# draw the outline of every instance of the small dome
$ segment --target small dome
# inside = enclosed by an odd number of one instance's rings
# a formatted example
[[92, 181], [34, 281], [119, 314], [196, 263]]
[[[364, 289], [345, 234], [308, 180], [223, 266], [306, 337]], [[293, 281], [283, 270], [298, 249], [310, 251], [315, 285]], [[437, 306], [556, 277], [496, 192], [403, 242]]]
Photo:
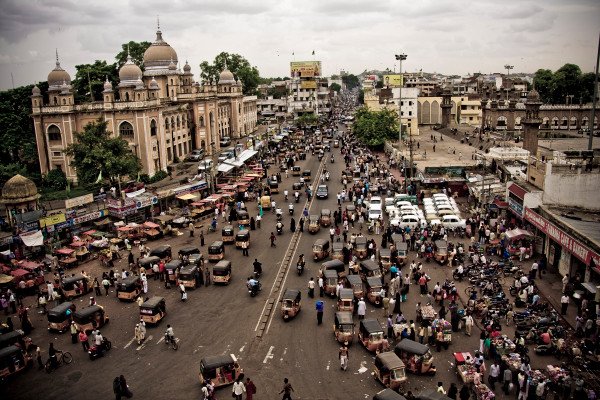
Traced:
[[218, 84], [235, 84], [235, 79], [233, 74], [227, 67], [227, 65], [225, 65], [225, 69], [220, 73], [219, 77]]
[[173, 60], [172, 58], [171, 61], [168, 67], [169, 70], [177, 70], [177, 66]]
[[21, 175], [17, 174], [5, 183], [2, 189], [2, 197], [1, 202], [7, 204], [14, 204], [27, 202], [36, 200], [40, 197], [36, 186], [33, 181]]
[[149, 84], [149, 88], [152, 89], [158, 90], [159, 88], [158, 84], [154, 77], [152, 77], [152, 79], [150, 83]]
[[185, 72], [189, 72], [191, 71], [191, 67], [188, 63], [187, 60], [183, 68], [184, 73]]
[[60, 86], [61, 94], [67, 94], [71, 90], [71, 86], [65, 81], [62, 82], [64, 83]]
[[70, 75], [60, 66], [60, 62], [57, 59], [55, 68], [50, 72], [47, 78], [48, 83], [49, 87], [59, 87], [65, 82], [70, 84], [71, 80]]
[[104, 90], [105, 92], [112, 91], [113, 89], [112, 83], [109, 81], [107, 77], [106, 76], [106, 80], [104, 84]]
[[527, 97], [527, 101], [530, 102], [536, 102], [540, 100], [540, 96], [536, 89], [534, 88], [528, 93]]
[[166, 42], [162, 39], [162, 33], [159, 29], [156, 33], [156, 40], [146, 50], [143, 58], [145, 69], [160, 68], [158, 69], [168, 67], [171, 61], [178, 62], [177, 54], [173, 48]]
[[41, 95], [41, 91], [37, 85], [34, 85], [33, 89], [32, 87], [32, 95], [35, 96], [39, 96]]
[[142, 74], [141, 70], [132, 60], [131, 56], [128, 54], [127, 60], [125, 64], [119, 69], [119, 78], [122, 83], [128, 81], [135, 82]]
[[144, 85], [140, 75], [138, 78], [135, 83], [136, 87], [136, 89], [144, 89]]

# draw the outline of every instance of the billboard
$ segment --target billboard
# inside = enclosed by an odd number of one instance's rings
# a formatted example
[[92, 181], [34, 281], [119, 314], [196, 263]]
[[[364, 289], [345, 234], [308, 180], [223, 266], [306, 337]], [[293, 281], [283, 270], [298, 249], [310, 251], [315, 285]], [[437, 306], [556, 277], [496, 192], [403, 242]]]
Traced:
[[304, 80], [306, 81], [301, 81], [300, 85], [301, 87], [301, 89], [317, 89], [317, 82], [313, 80]]
[[295, 61], [290, 63], [291, 75], [293, 77], [298, 77], [302, 78], [309, 77], [316, 77], [321, 76], [321, 61]]
[[403, 86], [403, 75], [397, 74], [393, 74], [395, 75], [384, 75], [383, 78], [383, 86], [386, 87], [398, 87]]

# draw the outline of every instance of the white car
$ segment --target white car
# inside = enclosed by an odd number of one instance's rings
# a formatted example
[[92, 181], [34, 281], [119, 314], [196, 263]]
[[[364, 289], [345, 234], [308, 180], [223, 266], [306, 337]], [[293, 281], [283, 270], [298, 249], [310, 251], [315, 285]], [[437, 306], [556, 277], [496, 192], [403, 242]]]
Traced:
[[398, 226], [403, 229], [408, 226], [412, 229], [414, 229], [418, 227], [422, 228], [426, 226], [425, 222], [420, 220], [416, 215], [404, 215], [406, 216], [402, 216], [399, 222]]
[[381, 197], [377, 196], [372, 196], [370, 200], [365, 199], [364, 203], [369, 209], [373, 206], [379, 206], [380, 210], [382, 206], [382, 201]]
[[413, 206], [411, 205], [413, 204], [408, 201], [404, 201], [400, 200], [402, 201], [396, 201], [396, 207], [401, 208], [403, 206]]
[[446, 194], [440, 193], [436, 193], [432, 195], [433, 200], [434, 199], [448, 199], [448, 196]]
[[442, 226], [443, 226], [448, 229], [453, 229], [458, 228], [465, 229], [466, 227], [466, 220], [462, 219], [455, 215], [444, 215], [442, 218]]
[[212, 159], [208, 159], [208, 158], [199, 162], [198, 167], [198, 171], [204, 172], [203, 171], [212, 169], [213, 163]]
[[380, 207], [373, 207], [369, 209], [368, 214], [368, 218], [370, 221], [375, 220], [382, 218], [382, 211]]

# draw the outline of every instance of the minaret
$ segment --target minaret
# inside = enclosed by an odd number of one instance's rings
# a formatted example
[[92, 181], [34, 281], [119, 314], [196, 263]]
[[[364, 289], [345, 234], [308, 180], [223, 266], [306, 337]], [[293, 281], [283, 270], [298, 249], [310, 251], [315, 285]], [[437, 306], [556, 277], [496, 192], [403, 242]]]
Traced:
[[446, 87], [442, 94], [442, 102], [441, 106], [442, 112], [442, 128], [446, 128], [450, 126], [451, 120], [451, 110], [452, 106], [451, 97], [451, 93], [449, 87]]
[[538, 140], [539, 127], [543, 121], [539, 116], [539, 111], [542, 104], [539, 94], [534, 88], [528, 93], [525, 105], [526, 111], [526, 117], [520, 122], [523, 126], [523, 149], [530, 151], [530, 156], [537, 156]]

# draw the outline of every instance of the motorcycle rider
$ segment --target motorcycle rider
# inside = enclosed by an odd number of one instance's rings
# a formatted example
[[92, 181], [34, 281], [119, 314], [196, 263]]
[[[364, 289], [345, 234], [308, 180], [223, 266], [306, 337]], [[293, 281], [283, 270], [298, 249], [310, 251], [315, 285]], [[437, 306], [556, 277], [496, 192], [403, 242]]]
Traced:
[[457, 269], [458, 280], [462, 280], [462, 279], [464, 275], [464, 268], [462, 264], [460, 264]]
[[255, 275], [260, 276], [262, 273], [262, 265], [256, 258], [253, 264], [254, 271]]
[[283, 225], [281, 221], [278, 221], [276, 225], [277, 233], [280, 234], [282, 233], [283, 229]]
[[284, 197], [285, 201], [288, 201], [288, 190], [284, 190]]
[[174, 331], [170, 324], [168, 324], [167, 327], [165, 334], [165, 339], [168, 341], [173, 341], [175, 340]]
[[249, 277], [247, 281], [247, 286], [249, 290], [253, 293], [254, 293], [258, 292], [259, 288], [259, 281], [251, 277]]
[[297, 191], [295, 191], [294, 195], [296, 203], [300, 202], [299, 201], [299, 192]]
[[293, 215], [294, 211], [294, 208], [293, 203], [289, 203], [288, 210], [289, 210], [289, 214]]

